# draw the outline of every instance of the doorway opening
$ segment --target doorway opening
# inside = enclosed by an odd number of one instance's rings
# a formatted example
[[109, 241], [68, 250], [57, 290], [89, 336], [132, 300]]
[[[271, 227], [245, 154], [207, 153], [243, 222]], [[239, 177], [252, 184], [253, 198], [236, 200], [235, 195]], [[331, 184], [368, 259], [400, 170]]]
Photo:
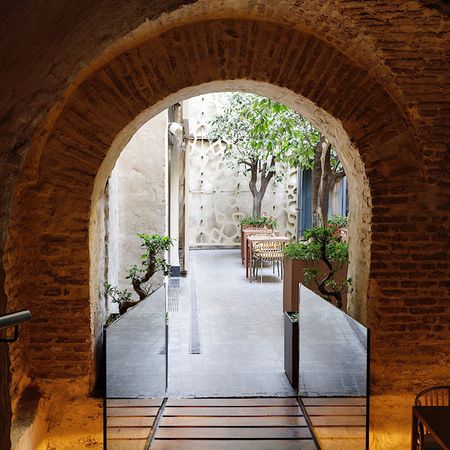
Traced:
[[[167, 256], [171, 265], [171, 278], [166, 283], [161, 276], [152, 281], [149, 297], [110, 326], [107, 333], [107, 395], [113, 408], [122, 407], [118, 399], [209, 398], [233, 397], [288, 398], [298, 396], [297, 386], [292, 386], [285, 374], [282, 267], [263, 263], [254, 283], [250, 283], [241, 263], [241, 219], [251, 216], [251, 194], [246, 184], [245, 174], [226, 164], [226, 142], [211, 139], [208, 127], [234, 94], [216, 93], [192, 98], [173, 106], [142, 126], [124, 149], [107, 183], [104, 198], [104, 254], [108, 261], [103, 264], [103, 273], [108, 283], [117, 282], [126, 265], [139, 256], [138, 232], [169, 234], [175, 244]], [[302, 235], [305, 218], [299, 211], [305, 207], [306, 169], [284, 165], [280, 170], [285, 174], [271, 184], [263, 203], [263, 217], [276, 221], [277, 235], [285, 236], [287, 241]], [[348, 195], [346, 178], [338, 178], [339, 183], [330, 184], [327, 207], [328, 216], [345, 216], [348, 211]], [[310, 389], [303, 383], [302, 396], [362, 396], [359, 391], [325, 392]], [[316, 295], [308, 289], [306, 296], [314, 304]], [[365, 415], [361, 414], [358, 426], [365, 428]], [[118, 419], [113, 419], [110, 429], [117, 430]], [[123, 276], [120, 289], [130, 282]], [[108, 310], [113, 306], [105, 295]], [[350, 365], [351, 352], [345, 356]], [[322, 145], [319, 138], [312, 145]], [[315, 322], [313, 312], [308, 320]]]

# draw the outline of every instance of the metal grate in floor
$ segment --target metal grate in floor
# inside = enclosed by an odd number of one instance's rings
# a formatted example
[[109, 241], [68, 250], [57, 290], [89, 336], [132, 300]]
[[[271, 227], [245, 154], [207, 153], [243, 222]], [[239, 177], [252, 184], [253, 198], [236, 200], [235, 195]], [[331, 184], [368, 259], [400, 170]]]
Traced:
[[190, 305], [191, 309], [190, 314], [190, 354], [201, 354], [201, 339], [199, 321], [199, 315], [198, 294], [197, 289], [196, 268], [196, 264], [195, 257], [192, 257], [191, 268], [191, 282], [190, 289], [191, 287], [190, 298]]
[[168, 304], [167, 306], [168, 312], [178, 312], [179, 308], [180, 288], [180, 278], [176, 277], [172, 277], [174, 278], [169, 278], [168, 285]]

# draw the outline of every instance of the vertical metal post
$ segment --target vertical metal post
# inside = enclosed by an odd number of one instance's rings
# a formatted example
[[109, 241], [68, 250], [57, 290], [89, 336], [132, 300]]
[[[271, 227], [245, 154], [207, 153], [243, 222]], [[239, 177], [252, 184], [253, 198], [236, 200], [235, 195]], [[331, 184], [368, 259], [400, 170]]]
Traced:
[[369, 327], [367, 330], [367, 351], [366, 386], [366, 441], [365, 446], [366, 450], [369, 450], [370, 442], [370, 398], [371, 394], [370, 381], [371, 343], [371, 335]]
[[107, 347], [106, 343], [107, 327], [103, 325], [102, 333], [103, 341], [103, 356], [102, 360], [103, 370], [103, 449], [106, 450], [107, 448], [107, 362], [106, 351]]
[[166, 351], [165, 358], [165, 388], [166, 394], [168, 389], [169, 373], [169, 324], [168, 301], [168, 296], [169, 282], [166, 277], [165, 286], [165, 347]]
[[299, 239], [303, 232], [302, 226], [303, 210], [303, 169], [299, 168], [298, 171], [298, 176], [297, 199], [297, 225], [296, 236], [297, 240]]

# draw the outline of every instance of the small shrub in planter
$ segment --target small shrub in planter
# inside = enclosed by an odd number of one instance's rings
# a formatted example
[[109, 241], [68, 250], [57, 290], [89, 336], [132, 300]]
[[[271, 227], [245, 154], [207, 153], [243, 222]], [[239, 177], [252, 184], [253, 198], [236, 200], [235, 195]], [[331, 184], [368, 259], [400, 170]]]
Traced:
[[261, 227], [261, 228], [265, 227], [274, 229], [277, 225], [277, 221], [275, 217], [269, 216], [259, 216], [261, 217], [245, 216], [247, 217], [243, 217], [240, 221], [241, 226], [246, 227]]
[[167, 276], [171, 268], [162, 254], [169, 249], [172, 244], [172, 238], [165, 236], [165, 237], [155, 234], [151, 235], [142, 233], [137, 235], [141, 240], [141, 247], [146, 251], [141, 256], [141, 266], [133, 265], [128, 271], [126, 278], [131, 280], [131, 284], [134, 290], [139, 296], [139, 300], [133, 300], [131, 292], [126, 289], [122, 290], [107, 283], [104, 284], [105, 292], [111, 297], [113, 302], [118, 303], [119, 309], [119, 314], [123, 315], [129, 308], [134, 306], [145, 298], [150, 294], [152, 285], [148, 283], [152, 276], [160, 271]]
[[343, 306], [343, 294], [351, 283], [351, 279], [338, 280], [336, 275], [342, 268], [348, 264], [348, 243], [344, 241], [340, 235], [336, 234], [336, 225], [329, 225], [325, 227], [316, 227], [304, 232], [304, 241], [290, 243], [284, 247], [284, 253], [286, 257], [295, 260], [301, 260], [313, 262], [321, 262], [322, 264], [309, 267], [303, 268], [304, 276], [304, 284], [311, 287], [316, 291], [325, 299], [341, 309]]

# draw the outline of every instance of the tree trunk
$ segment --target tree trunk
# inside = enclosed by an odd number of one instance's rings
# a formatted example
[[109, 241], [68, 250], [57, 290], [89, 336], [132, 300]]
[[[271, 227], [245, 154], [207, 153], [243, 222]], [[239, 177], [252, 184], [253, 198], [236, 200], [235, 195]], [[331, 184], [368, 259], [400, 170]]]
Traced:
[[262, 201], [263, 199], [270, 181], [274, 175], [273, 171], [266, 172], [264, 169], [261, 175], [261, 185], [259, 191], [256, 188], [256, 181], [252, 190], [252, 179], [249, 184], [253, 197], [253, 217], [261, 217]]
[[319, 221], [318, 204], [318, 199], [319, 191], [321, 176], [321, 158], [323, 145], [325, 141], [325, 137], [322, 135], [319, 141], [316, 146], [315, 151], [313, 167], [312, 172], [312, 226], [315, 227], [319, 226], [320, 220]]
[[260, 192], [255, 192], [257, 193], [253, 194], [253, 204], [252, 213], [253, 217], [259, 217], [261, 216], [262, 202], [263, 197], [261, 195], [260, 197]]
[[129, 308], [134, 306], [138, 304], [140, 302], [138, 301], [130, 301], [126, 302], [123, 302], [119, 304], [119, 312], [120, 316], [121, 316], [126, 313]]
[[[270, 181], [275, 173], [272, 170], [266, 171], [267, 165], [265, 164], [261, 171], [261, 183], [259, 192], [257, 188], [258, 168], [258, 163], [252, 164], [250, 169], [251, 175], [249, 182], [249, 189], [252, 194], [253, 198], [253, 204], [252, 213], [253, 217], [260, 217], [262, 213], [261, 211], [262, 207], [262, 201]], [[273, 157], [270, 167], [274, 166], [275, 160]]]
[[320, 183], [318, 193], [318, 198], [317, 209], [319, 224], [321, 226], [327, 226], [328, 222], [328, 216], [329, 198], [331, 179], [331, 146], [328, 142], [324, 142], [322, 146], [321, 161], [321, 172]]

